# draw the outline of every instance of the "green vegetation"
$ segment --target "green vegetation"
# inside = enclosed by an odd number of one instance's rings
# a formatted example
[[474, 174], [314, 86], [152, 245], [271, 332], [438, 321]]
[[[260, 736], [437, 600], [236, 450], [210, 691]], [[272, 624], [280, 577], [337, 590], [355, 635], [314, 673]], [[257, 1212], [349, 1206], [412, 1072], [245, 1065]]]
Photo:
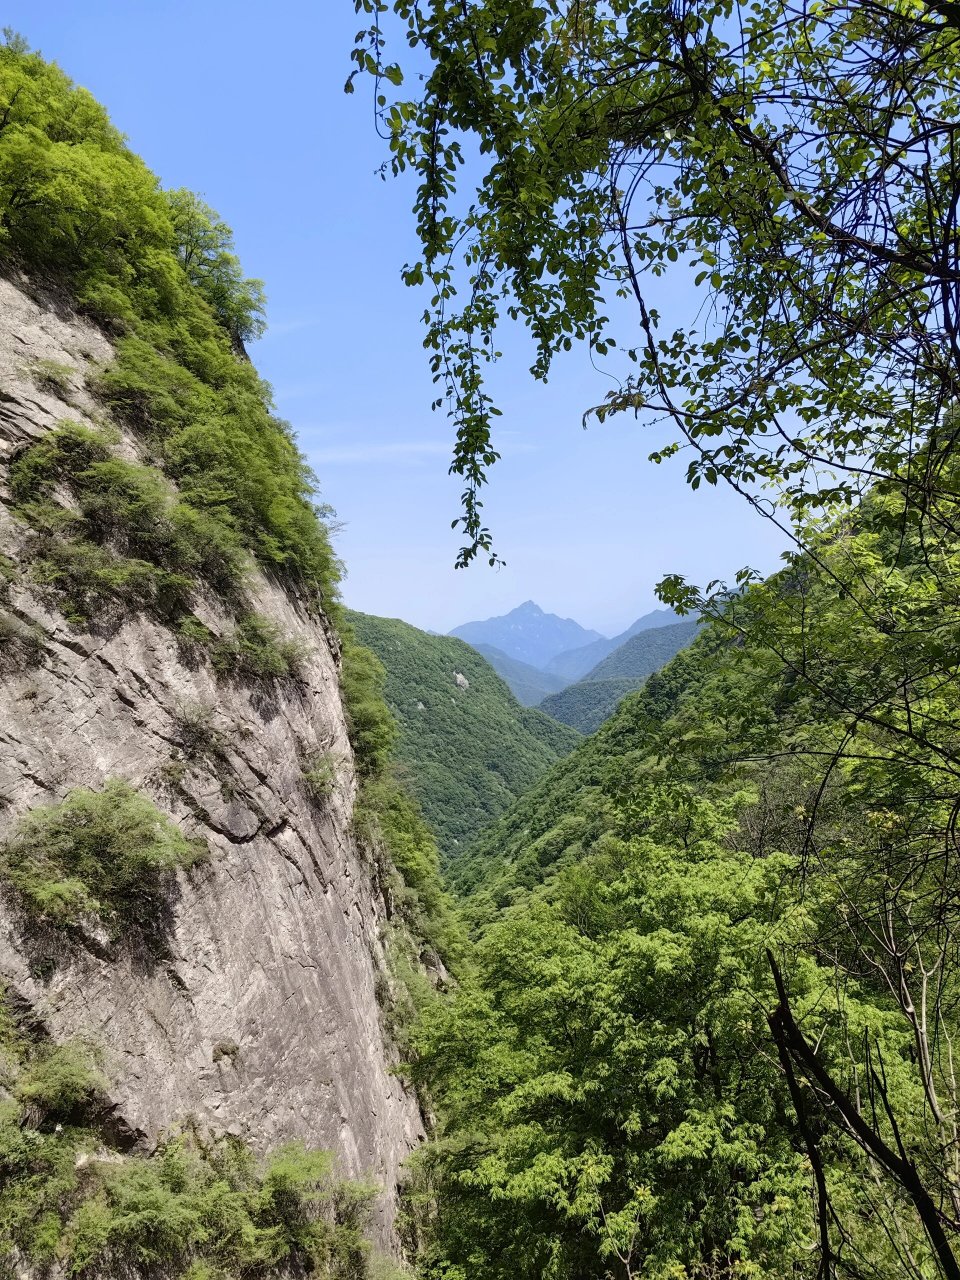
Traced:
[[[409, 1004], [405, 1016], [419, 1000], [421, 985], [417, 970], [419, 945], [413, 941], [419, 938], [455, 968], [463, 958], [464, 934], [442, 883], [437, 842], [394, 765], [394, 750], [399, 728], [383, 696], [387, 673], [376, 654], [358, 642], [352, 625], [345, 630], [340, 684], [361, 787], [354, 813], [355, 830], [362, 844], [372, 853], [391, 900], [409, 931], [395, 935], [393, 961]], [[406, 1034], [395, 1017], [394, 1036], [401, 1040]], [[350, 615], [352, 622], [363, 621], [363, 615]]]
[[62, 396], [68, 391], [71, 377], [76, 372], [73, 367], [47, 358], [41, 358], [32, 362], [30, 367], [32, 375], [39, 386], [43, 389]]
[[[41, 582], [58, 590], [68, 614], [80, 620], [95, 616], [112, 602], [153, 610], [162, 617], [175, 618], [185, 612], [199, 576], [227, 597], [236, 596], [242, 577], [243, 561], [240, 543], [223, 524], [207, 518], [178, 498], [158, 470], [114, 456], [110, 434], [67, 422], [19, 456], [11, 468], [11, 487], [17, 511], [35, 530], [34, 574]], [[66, 488], [75, 504], [68, 509], [51, 498], [55, 487]]]
[[[653, 456], [659, 462], [685, 444], [691, 487], [728, 481], [774, 519], [854, 501], [869, 483], [914, 496], [953, 454], [960, 314], [942, 305], [942, 290], [957, 274], [952, 202], [928, 196], [957, 186], [952, 131], [960, 100], [957, 14], [951, 5], [848, 0], [812, 7], [796, 0], [691, 0], [679, 14], [672, 0], [554, 1], [357, 0], [369, 23], [357, 32], [354, 73], [376, 76], [379, 130], [390, 139], [387, 167], [416, 175], [415, 219], [422, 256], [403, 270], [410, 286], [427, 285], [426, 340], [439, 395], [455, 429], [453, 470], [463, 478], [461, 562], [495, 554], [479, 494], [496, 459], [495, 408], [483, 373], [499, 353], [498, 325], [507, 316], [528, 326], [535, 347], [531, 373], [546, 380], [554, 357], [583, 342], [599, 360], [622, 343], [632, 364], [609, 370], [616, 385], [597, 412], [669, 424], [677, 438]], [[657, 279], [668, 272], [685, 298], [665, 324], [655, 304]], [[609, 304], [614, 293], [627, 301], [611, 329]], [[415, 69], [408, 79], [394, 58], [406, 50]], [[900, 160], [890, 165], [890, 131], [897, 133]]]
[[592, 734], [612, 715], [623, 698], [643, 685], [643, 678], [626, 678], [595, 680], [581, 680], [546, 698], [539, 705], [539, 709], [544, 713], [586, 735]]
[[663, 666], [679, 651], [694, 640], [699, 626], [694, 618], [675, 622], [666, 626], [644, 630], [632, 637], [600, 661], [588, 674], [587, 679], [597, 681], [609, 679], [630, 678], [645, 679]]
[[397, 727], [384, 698], [386, 672], [382, 663], [373, 651], [356, 641], [352, 625], [345, 632], [341, 671], [341, 686], [357, 767], [362, 779], [379, 777], [386, 771], [392, 758], [397, 735]]
[[180, 867], [189, 867], [206, 853], [203, 844], [189, 840], [144, 797], [120, 780], [113, 780], [100, 791], [75, 789], [61, 803], [28, 811], [0, 849], [0, 873], [31, 920], [65, 928], [80, 923], [85, 916], [97, 915], [117, 938], [132, 929], [156, 943], [161, 942], [173, 872]]
[[342, 763], [331, 752], [319, 752], [311, 755], [303, 761], [302, 774], [304, 783], [311, 796], [318, 802], [325, 802], [333, 795], [336, 789]]
[[594, 732], [615, 710], [622, 698], [642, 685], [646, 678], [666, 664], [679, 650], [692, 641], [697, 631], [696, 620], [676, 622], [663, 627], [645, 629], [631, 637], [601, 660], [582, 680], [543, 700], [539, 705], [542, 711], [586, 734]]
[[555, 676], [509, 656], [494, 646], [482, 643], [473, 643], [472, 647], [484, 657], [508, 686], [522, 706], [533, 706], [539, 704], [545, 697], [562, 689], [567, 682], [561, 677]]
[[[959, 996], [956, 817], [960, 756], [957, 653], [960, 553], [956, 444], [960, 311], [950, 302], [960, 277], [955, 221], [960, 189], [953, 137], [960, 103], [960, 15], [955, 5], [751, 0], [591, 4], [521, 0], [358, 0], [371, 22], [356, 38], [356, 71], [375, 75], [394, 171], [413, 170], [421, 257], [404, 271], [409, 285], [429, 284], [427, 349], [456, 433], [453, 470], [463, 477], [461, 562], [496, 556], [478, 499], [496, 455], [493, 405], [483, 378], [504, 316], [527, 324], [536, 345], [532, 373], [545, 380], [556, 355], [583, 341], [601, 359], [615, 345], [607, 315], [612, 290], [633, 306], [637, 327], [597, 418], [628, 412], [677, 432], [652, 460], [685, 452], [690, 487], [726, 482], [795, 540], [783, 574], [763, 584], [749, 568], [703, 592], [672, 573], [658, 588], [665, 605], [716, 619], [703, 637], [623, 703], [611, 721], [506, 816], [457, 870], [471, 897], [483, 983], [424, 1021], [418, 1072], [440, 1100], [441, 1133], [424, 1155], [419, 1216], [427, 1277], [777, 1277], [835, 1280], [960, 1278], [957, 1043]], [[695, 301], [664, 324], [652, 302], [660, 275], [691, 273]], [[389, 51], [407, 42], [416, 71], [414, 99]]]
[[430, 1277], [747, 1275], [765, 1277], [830, 1275], [886, 1278], [948, 1276], [957, 1229], [934, 1209], [955, 1192], [953, 1118], [960, 1109], [951, 1063], [933, 1047], [953, 1039], [960, 979], [949, 896], [957, 869], [947, 846], [955, 805], [960, 687], [955, 676], [957, 605], [931, 589], [931, 563], [943, 584], [954, 582], [960, 559], [947, 538], [936, 551], [889, 499], [874, 497], [857, 512], [809, 535], [814, 553], [791, 556], [782, 574], [732, 595], [695, 601], [714, 617], [694, 643], [625, 700], [614, 717], [510, 809], [452, 869], [477, 939], [477, 978], [423, 1012], [415, 1038], [414, 1076], [437, 1102], [439, 1133], [419, 1156], [411, 1212], [424, 1244], [423, 1275]]
[[[417, 805], [392, 773], [388, 772], [379, 778], [368, 780], [363, 786], [355, 810], [354, 822], [357, 834], [376, 859], [392, 905], [408, 928], [408, 935], [394, 938], [402, 954], [393, 958], [395, 964], [407, 960], [406, 971], [412, 980], [423, 942], [453, 969], [458, 970], [464, 958], [465, 940], [463, 931], [443, 884], [436, 838], [424, 820]], [[411, 939], [420, 941], [411, 946]]]
[[205, 1141], [194, 1131], [165, 1140], [152, 1156], [123, 1156], [109, 1148], [105, 1083], [88, 1048], [74, 1042], [58, 1046], [35, 1041], [2, 1004], [0, 1008], [0, 1077], [9, 1099], [0, 1104], [0, 1264], [10, 1275], [25, 1262], [42, 1273], [57, 1266], [70, 1276], [108, 1278], [150, 1274], [206, 1280], [232, 1275], [270, 1276], [311, 1273], [326, 1280], [363, 1280], [374, 1275], [375, 1262], [364, 1236], [374, 1189], [341, 1181], [334, 1175], [331, 1156], [295, 1144], [281, 1148], [260, 1162], [236, 1139]]
[[249, 679], [296, 677], [309, 651], [302, 642], [285, 636], [279, 627], [269, 619], [257, 614], [250, 613], [241, 618], [233, 631], [211, 644], [210, 654], [214, 667], [220, 674]]
[[[269, 390], [235, 348], [263, 327], [260, 283], [244, 279], [232, 251], [230, 232], [214, 213], [186, 191], [165, 193], [86, 91], [76, 88], [61, 71], [13, 40], [0, 49], [0, 108], [3, 124], [0, 152], [0, 253], [32, 274], [67, 284], [79, 305], [116, 335], [116, 360], [100, 376], [98, 389], [110, 407], [138, 434], [148, 461], [138, 464], [112, 456], [107, 437], [69, 426], [27, 452], [15, 468], [21, 512], [38, 534], [36, 571], [40, 579], [63, 593], [70, 615], [84, 620], [114, 601], [126, 607], [155, 609], [172, 618], [189, 615], [188, 598], [201, 577], [219, 591], [237, 589], [245, 552], [329, 609], [335, 602], [338, 567], [313, 498], [315, 485], [287, 427], [272, 414]], [[54, 481], [65, 483], [81, 507], [78, 513], [58, 505], [51, 490]], [[64, 371], [38, 367], [36, 376], [60, 389]]]
[[37, 627], [23, 622], [14, 615], [0, 608], [0, 673], [9, 673], [27, 670], [40, 664], [43, 658], [44, 646], [43, 634]]
[[350, 613], [350, 622], [361, 642], [374, 651], [385, 669], [384, 692], [398, 726], [397, 757], [429, 823], [437, 834], [444, 859], [455, 859], [459, 851], [577, 741], [579, 737], [535, 710], [521, 707], [484, 658], [466, 643], [452, 637], [431, 636], [397, 620]]

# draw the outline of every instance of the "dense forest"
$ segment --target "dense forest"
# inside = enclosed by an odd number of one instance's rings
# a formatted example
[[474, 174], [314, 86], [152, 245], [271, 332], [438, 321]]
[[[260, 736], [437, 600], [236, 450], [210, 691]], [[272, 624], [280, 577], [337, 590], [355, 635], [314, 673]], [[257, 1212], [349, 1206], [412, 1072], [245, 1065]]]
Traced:
[[360, 642], [375, 653], [386, 669], [384, 693], [399, 729], [395, 755], [406, 783], [437, 836], [444, 859], [451, 860], [579, 741], [579, 734], [533, 708], [522, 707], [486, 660], [461, 639], [431, 635], [401, 621], [348, 612], [347, 619]]
[[[495, 531], [484, 522], [483, 493], [496, 468], [499, 407], [485, 378], [506, 319], [529, 327], [536, 380], [578, 341], [612, 365], [613, 390], [586, 411], [595, 421], [626, 413], [673, 433], [651, 460], [685, 459], [690, 487], [726, 484], [791, 540], [783, 571], [765, 582], [749, 568], [702, 588], [668, 572], [657, 589], [664, 604], [704, 620], [702, 634], [474, 844], [454, 872], [474, 938], [476, 974], [420, 1015], [411, 1070], [436, 1101], [438, 1131], [417, 1158], [410, 1225], [427, 1277], [889, 1277], [960, 1277], [957, 886], [957, 389], [960, 384], [960, 169], [956, 155], [960, 28], [955, 7], [941, 4], [639, 3], [361, 2], [373, 24], [357, 36], [355, 77], [372, 72], [394, 173], [413, 172], [421, 259], [404, 270], [408, 284], [430, 283], [426, 341], [454, 437], [453, 469], [462, 479], [460, 565], [500, 560]], [[657, 276], [690, 274], [668, 322], [653, 301]], [[418, 74], [405, 78], [405, 41]], [[624, 308], [636, 326], [624, 346]]]

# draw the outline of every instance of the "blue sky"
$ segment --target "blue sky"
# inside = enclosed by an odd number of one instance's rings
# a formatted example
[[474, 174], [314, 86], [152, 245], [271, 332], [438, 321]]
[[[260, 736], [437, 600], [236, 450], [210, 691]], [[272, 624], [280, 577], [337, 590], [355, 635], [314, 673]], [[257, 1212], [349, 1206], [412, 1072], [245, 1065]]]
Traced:
[[[581, 430], [582, 410], [601, 400], [610, 383], [580, 351], [565, 358], [546, 387], [526, 373], [529, 352], [522, 333], [506, 333], [494, 383], [501, 410], [498, 463], [485, 497], [485, 515], [507, 567], [454, 571], [458, 480], [446, 474], [451, 442], [445, 416], [429, 412], [434, 392], [422, 346], [423, 298], [400, 283], [399, 267], [416, 256], [409, 184], [376, 177], [384, 152], [374, 130], [367, 86], [349, 98], [342, 91], [357, 20], [350, 0], [288, 0], [272, 6], [240, 0], [7, 0], [4, 20], [97, 97], [164, 184], [198, 190], [233, 228], [245, 270], [267, 282], [270, 328], [250, 354], [274, 387], [279, 411], [292, 425], [343, 525], [337, 547], [346, 564], [345, 599], [350, 606], [438, 630], [507, 610], [527, 599], [611, 635], [656, 604], [652, 586], [665, 572], [680, 572], [701, 583], [748, 565], [765, 572], [775, 568], [783, 542], [773, 528], [726, 491], [688, 491], [680, 459], [657, 467], [645, 460], [658, 439], [630, 419]], [[661, 301], [683, 311], [688, 296], [681, 271], [660, 285]]]

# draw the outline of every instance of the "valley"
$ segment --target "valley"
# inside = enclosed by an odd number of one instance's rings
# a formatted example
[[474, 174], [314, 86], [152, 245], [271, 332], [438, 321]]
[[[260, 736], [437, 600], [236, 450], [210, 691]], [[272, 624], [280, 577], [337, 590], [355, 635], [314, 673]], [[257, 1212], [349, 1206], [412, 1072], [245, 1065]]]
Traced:
[[[401, 284], [423, 293], [424, 344], [460, 500], [443, 571], [479, 586], [436, 589], [436, 546], [404, 541], [391, 504], [420, 502], [437, 441], [394, 398], [401, 341], [346, 272], [321, 299], [327, 343], [348, 330], [366, 362], [347, 399], [375, 388], [386, 427], [364, 406], [342, 423], [330, 388], [346, 375], [311, 337], [319, 375], [282, 389], [308, 407], [292, 426], [259, 369], [267, 316], [263, 282], [244, 273], [231, 229], [201, 195], [161, 181], [94, 96], [8, 28], [0, 52], [0, 1274], [23, 1280], [960, 1280], [960, 840], [960, 561], [956, 428], [960, 379], [960, 171], [954, 157], [960, 46], [950, 7], [623, 5], [363, 1], [347, 94], [370, 87], [384, 175], [412, 181], [414, 243]], [[626, 420], [672, 434], [644, 456], [691, 490], [724, 488], [782, 536], [775, 568], [720, 570], [720, 506], [686, 526], [653, 485], [644, 490], [646, 542], [606, 535], [613, 481], [590, 487], [579, 428]], [[359, 253], [361, 197], [333, 150], [338, 138], [284, 106], [293, 83], [263, 57], [270, 147], [246, 124], [291, 244]], [[569, 441], [524, 426], [511, 376], [489, 375], [525, 326], [537, 395], [573, 346], [610, 375]], [[279, 124], [339, 185], [337, 208], [297, 207], [266, 175], [282, 151]], [[337, 549], [345, 533], [323, 493], [337, 485], [386, 513], [354, 587]], [[400, 564], [409, 617], [480, 615], [442, 634], [349, 606], [357, 598], [388, 610]], [[585, 623], [627, 616], [654, 593], [660, 604], [611, 637]], [[576, 504], [559, 482], [562, 449], [581, 459]], [[287, 311], [279, 336], [314, 331], [315, 316]], [[590, 442], [634, 460], [632, 437]], [[491, 469], [508, 477], [483, 515]], [[664, 275], [670, 315], [650, 304]], [[499, 558], [505, 527], [520, 565]]]

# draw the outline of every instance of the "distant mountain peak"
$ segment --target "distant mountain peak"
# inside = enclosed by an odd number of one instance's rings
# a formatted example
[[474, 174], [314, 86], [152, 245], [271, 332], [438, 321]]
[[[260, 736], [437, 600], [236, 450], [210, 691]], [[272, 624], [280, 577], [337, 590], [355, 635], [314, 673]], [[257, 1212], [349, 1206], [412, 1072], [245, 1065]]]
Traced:
[[506, 614], [486, 620], [466, 623], [449, 633], [473, 645], [486, 644], [500, 650], [510, 658], [541, 668], [557, 653], [601, 639], [600, 633], [584, 628], [574, 620], [545, 612], [534, 600], [527, 600]]

